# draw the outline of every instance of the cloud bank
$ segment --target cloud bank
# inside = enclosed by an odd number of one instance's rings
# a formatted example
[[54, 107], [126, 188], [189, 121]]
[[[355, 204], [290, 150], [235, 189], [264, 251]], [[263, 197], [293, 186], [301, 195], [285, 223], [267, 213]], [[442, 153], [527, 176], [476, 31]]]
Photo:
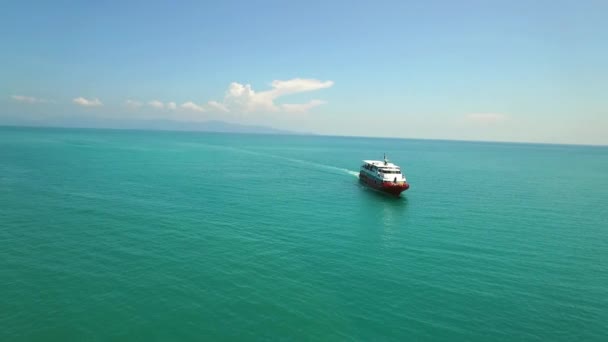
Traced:
[[305, 112], [310, 109], [325, 103], [320, 100], [313, 100], [304, 104], [276, 104], [275, 101], [282, 96], [299, 93], [314, 91], [327, 88], [332, 87], [334, 83], [333, 81], [321, 81], [314, 79], [303, 79], [298, 78], [284, 81], [276, 80], [271, 83], [271, 89], [259, 92], [254, 91], [249, 84], [244, 85], [237, 82], [231, 83], [226, 93], [223, 105], [228, 110], [236, 110], [249, 113], [262, 111], [269, 112], [277, 112], [281, 111], [290, 112]]
[[103, 104], [98, 98], [88, 99], [87, 99], [83, 97], [73, 98], [73, 103], [74, 103], [81, 106], [88, 107], [96, 107], [103, 106]]
[[213, 110], [221, 112], [229, 112], [228, 108], [223, 104], [216, 101], [209, 101], [207, 104], [210, 109]]
[[194, 103], [194, 102], [189, 101], [184, 103], [180, 106], [182, 109], [189, 110], [199, 112], [203, 112], [205, 111], [203, 107]]
[[[155, 109], [160, 110], [167, 110], [174, 111], [180, 109], [189, 111], [204, 112], [205, 110], [202, 106], [190, 101], [185, 102], [179, 106], [178, 106], [176, 102], [171, 101], [167, 102], [163, 102], [159, 100], [151, 100], [146, 103], [146, 105]], [[131, 109], [137, 109], [145, 105], [143, 102], [129, 99], [125, 101], [125, 106]]]
[[11, 98], [15, 101], [24, 103], [28, 103], [32, 104], [37, 103], [46, 103], [49, 101], [48, 100], [37, 98], [29, 96], [19, 95], [11, 95]]
[[[322, 81], [314, 79], [308, 79], [296, 78], [289, 80], [276, 80], [271, 83], [271, 89], [258, 92], [255, 91], [250, 84], [243, 84], [236, 82], [231, 83], [225, 93], [223, 101], [210, 100], [205, 104], [198, 104], [193, 101], [187, 101], [178, 106], [176, 102], [164, 102], [157, 100], [152, 100], [146, 103], [147, 106], [160, 110], [178, 110], [202, 113], [202, 112], [221, 113], [252, 113], [257, 112], [274, 113], [278, 112], [289, 113], [305, 113], [314, 108], [327, 103], [322, 100], [314, 99], [304, 103], [277, 103], [277, 100], [283, 96], [314, 91], [332, 87], [335, 83], [332, 81]], [[129, 99], [124, 104], [131, 109], [141, 108], [144, 104], [142, 102]]]
[[[124, 106], [133, 110], [139, 109], [145, 106], [162, 111], [178, 111], [222, 113], [252, 113], [256, 112], [271, 113], [281, 112], [286, 113], [304, 113], [327, 102], [322, 100], [314, 99], [304, 103], [280, 103], [279, 99], [288, 95], [311, 92], [332, 87], [335, 83], [329, 80], [325, 81], [313, 79], [294, 78], [289, 80], [275, 80], [271, 82], [270, 89], [262, 91], [255, 91], [250, 84], [243, 84], [236, 82], [231, 83], [225, 93], [223, 101], [211, 100], [204, 104], [198, 104], [193, 101], [187, 101], [179, 105], [174, 101], [165, 102], [155, 99], [145, 102], [129, 99], [124, 102]], [[78, 97], [71, 100], [75, 104], [85, 107], [100, 107], [104, 105], [98, 98], [90, 98]], [[19, 95], [12, 95], [11, 98], [15, 101], [26, 103], [41, 103], [49, 101], [29, 96]]]
[[310, 102], [302, 104], [284, 104], [280, 106], [282, 110], [292, 113], [304, 113], [311, 109], [312, 108], [322, 105], [326, 103], [325, 101], [317, 100], [311, 100]]
[[128, 107], [133, 109], [141, 107], [143, 104], [142, 102], [134, 100], [129, 99], [125, 101], [125, 105]]
[[156, 109], [163, 109], [165, 106], [163, 102], [157, 100], [153, 100], [149, 102], [148, 101], [148, 105]]

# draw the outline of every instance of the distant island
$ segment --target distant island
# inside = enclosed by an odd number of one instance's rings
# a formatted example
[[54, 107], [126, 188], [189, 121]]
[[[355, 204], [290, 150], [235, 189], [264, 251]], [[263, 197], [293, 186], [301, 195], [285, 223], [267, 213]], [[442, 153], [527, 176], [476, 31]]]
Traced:
[[169, 120], [119, 120], [97, 119], [89, 118], [85, 120], [59, 120], [51, 122], [47, 122], [25, 121], [21, 120], [13, 122], [1, 122], [0, 125], [15, 126], [22, 126], [76, 128], [92, 128], [154, 130], [183, 131], [194, 131], [207, 132], [230, 133], [267, 134], [302, 135], [309, 135], [314, 133], [306, 132], [298, 132], [273, 128], [265, 126], [239, 124], [216, 120], [197, 122], [175, 121]]
[[[230, 133], [270, 134], [308, 134], [306, 133], [283, 130], [265, 126], [239, 124], [226, 122], [224, 121], [212, 120], [200, 122], [185, 122], [166, 120], [160, 120], [144, 121], [134, 121], [132, 125], [125, 125], [124, 120], [115, 126], [121, 128], [146, 129], [153, 130], [191, 131]], [[115, 127], [107, 127], [111, 128]]]

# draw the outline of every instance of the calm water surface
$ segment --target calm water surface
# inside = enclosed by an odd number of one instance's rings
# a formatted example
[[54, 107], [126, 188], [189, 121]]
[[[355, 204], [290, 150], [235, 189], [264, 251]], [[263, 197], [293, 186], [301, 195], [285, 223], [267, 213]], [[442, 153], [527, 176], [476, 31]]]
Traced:
[[[0, 341], [267, 340], [335, 340], [606, 341], [608, 331], [608, 147], [594, 147], [299, 136], [274, 136], [173, 132], [0, 128]], [[360, 186], [355, 175], [361, 159], [380, 159], [384, 153], [402, 167], [413, 187], [397, 200]]]

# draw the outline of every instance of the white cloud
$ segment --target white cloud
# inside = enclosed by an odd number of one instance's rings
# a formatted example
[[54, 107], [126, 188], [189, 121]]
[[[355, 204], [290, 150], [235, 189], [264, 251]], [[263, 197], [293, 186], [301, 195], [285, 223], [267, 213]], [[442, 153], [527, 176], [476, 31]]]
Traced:
[[78, 97], [73, 99], [73, 102], [76, 104], [87, 107], [93, 107], [102, 106], [103, 104], [98, 98], [88, 99], [82, 97]]
[[48, 102], [47, 100], [33, 97], [29, 96], [19, 95], [11, 95], [11, 98], [16, 101], [20, 102], [33, 104], [34, 103], [44, 103]]
[[334, 83], [333, 81], [321, 81], [313, 79], [303, 79], [297, 78], [293, 79], [284, 81], [276, 80], [271, 83], [273, 89], [266, 92], [270, 92], [276, 94], [276, 97], [288, 94], [311, 91], [332, 87]]
[[[274, 80], [271, 84], [271, 89], [259, 92], [254, 91], [249, 83], [245, 85], [237, 82], [232, 82], [225, 94], [223, 102], [212, 100], [203, 105], [190, 101], [185, 102], [178, 106], [175, 102], [164, 102], [157, 100], [148, 101], [145, 105], [161, 110], [164, 109], [173, 110], [180, 109], [188, 111], [201, 112], [209, 111], [213, 113], [223, 112], [221, 113], [236, 112], [244, 113], [253, 112], [274, 112], [297, 113], [304, 113], [313, 108], [326, 103], [325, 101], [315, 99], [305, 103], [277, 103], [277, 99], [283, 96], [328, 88], [333, 86], [334, 81], [322, 81], [314, 79], [306, 79], [297, 78], [289, 80]], [[102, 105], [97, 99], [91, 100], [87, 100], [83, 98], [73, 99], [76, 103], [87, 106]], [[144, 102], [129, 99], [124, 102], [127, 107], [134, 109], [144, 106]]]
[[289, 113], [305, 113], [312, 108], [325, 104], [327, 102], [319, 100], [313, 100], [307, 103], [291, 104], [282, 104], [280, 108]]
[[130, 108], [135, 109], [140, 107], [144, 104], [142, 102], [134, 100], [129, 99], [125, 101], [125, 105]]
[[[260, 92], [255, 92], [249, 84], [244, 85], [237, 82], [231, 83], [226, 93], [223, 105], [226, 109], [231, 108], [245, 112], [254, 112], [259, 111], [274, 112], [281, 111], [304, 112], [323, 103], [319, 100], [314, 100], [305, 104], [276, 104], [275, 100], [282, 96], [299, 93], [312, 91], [333, 87], [334, 81], [321, 81], [314, 79], [303, 79], [297, 78], [289, 80], [276, 80], [271, 83], [272, 89]], [[211, 103], [220, 104], [216, 100]]]
[[[177, 103], [172, 101], [164, 103], [158, 100], [153, 100], [146, 103], [149, 106], [160, 110], [165, 109], [173, 111], [178, 109]], [[180, 107], [185, 110], [189, 110], [194, 111], [201, 112], [205, 111], [203, 106], [197, 104], [191, 101], [183, 103]], [[136, 109], [144, 105], [142, 102], [129, 99], [125, 101], [125, 105], [133, 109]], [[212, 107], [218, 110], [227, 110], [222, 104], [218, 103], [211, 103], [212, 101], [208, 104]]]
[[466, 117], [467, 120], [472, 122], [483, 123], [494, 123], [503, 121], [507, 119], [507, 116], [497, 113], [474, 113], [472, 114], [468, 114]]
[[157, 100], [153, 100], [149, 102], [148, 101], [148, 105], [154, 108], [159, 109], [163, 109], [164, 107], [164, 103], [160, 101]]
[[326, 103], [325, 101], [317, 100], [313, 100], [309, 102], [304, 104], [284, 104], [280, 106], [284, 111], [292, 113], [304, 113], [308, 111], [309, 109], [322, 105]]
[[184, 103], [181, 106], [182, 109], [200, 112], [202, 112], [204, 111], [203, 107], [194, 103], [194, 102], [189, 101]]
[[228, 108], [223, 104], [216, 101], [210, 101], [206, 104], [212, 109], [210, 110], [214, 110], [224, 112], [229, 112]]
[[245, 85], [235, 82], [230, 84], [225, 96], [225, 103], [229, 106], [238, 108], [239, 111], [251, 112], [263, 110], [270, 111], [275, 111], [276, 107], [273, 102], [273, 98], [267, 94], [258, 94], [253, 90], [249, 84]]

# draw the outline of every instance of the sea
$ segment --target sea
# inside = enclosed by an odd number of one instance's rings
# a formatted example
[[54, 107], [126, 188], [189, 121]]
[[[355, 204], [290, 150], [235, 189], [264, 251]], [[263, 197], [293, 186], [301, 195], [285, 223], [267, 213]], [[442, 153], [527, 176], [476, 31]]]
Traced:
[[[608, 147], [295, 135], [263, 135], [192, 132], [0, 127], [0, 341], [454, 341], [608, 341]], [[362, 159], [382, 159], [384, 153], [403, 170], [412, 187], [399, 197], [385, 195], [359, 184], [357, 176]]]

